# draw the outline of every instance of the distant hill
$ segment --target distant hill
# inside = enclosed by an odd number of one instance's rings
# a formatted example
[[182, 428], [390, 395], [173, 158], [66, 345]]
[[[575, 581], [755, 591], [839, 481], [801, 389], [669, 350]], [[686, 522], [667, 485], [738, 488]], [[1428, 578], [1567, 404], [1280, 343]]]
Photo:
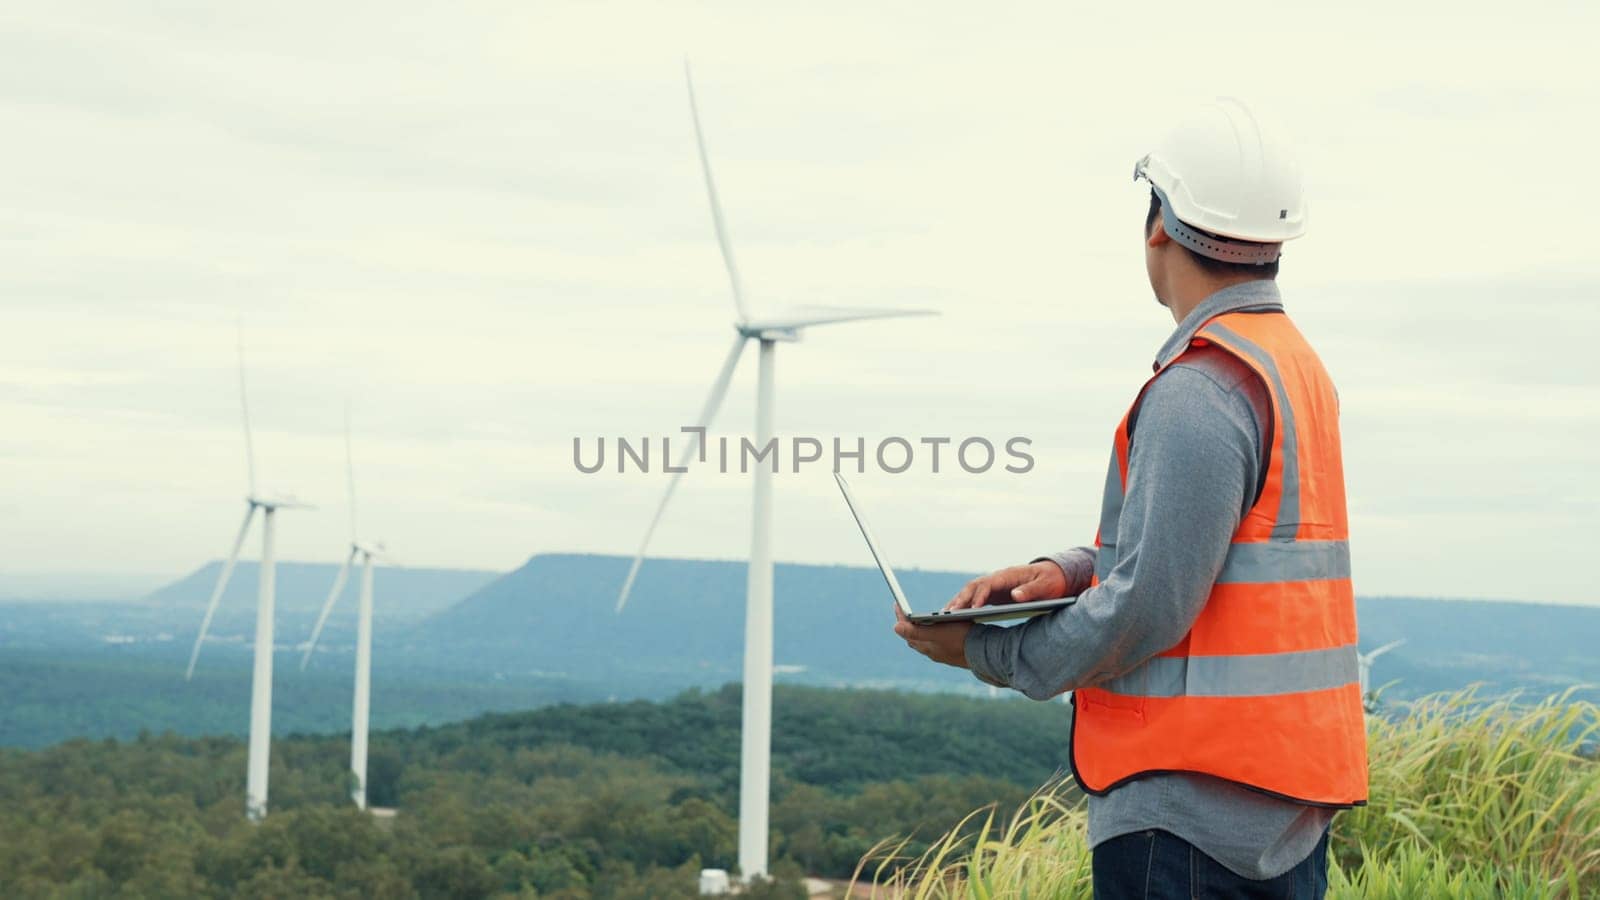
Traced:
[[88, 603], [127, 602], [132, 598], [142, 596], [165, 580], [162, 576], [148, 573], [119, 573], [58, 571], [43, 573], [0, 572], [0, 604], [39, 603]]
[[[642, 568], [626, 610], [614, 613], [615, 598], [631, 560], [616, 555], [539, 555], [448, 609], [427, 619], [410, 633], [416, 649], [515, 673], [526, 671], [557, 672], [579, 678], [646, 675], [668, 686], [720, 684], [741, 678], [746, 568], [743, 562], [665, 559], [649, 559]], [[892, 602], [876, 569], [779, 563], [775, 573], [775, 658], [782, 678], [831, 685], [913, 686], [971, 682], [966, 674], [932, 668], [892, 634]], [[898, 573], [909, 596], [928, 607], [944, 602], [970, 575], [908, 570]]]
[[1377, 597], [1363, 598], [1357, 603], [1362, 645], [1369, 649], [1401, 638], [1407, 642], [1374, 665], [1373, 686], [1398, 679], [1397, 696], [1414, 696], [1482, 681], [1490, 691], [1521, 690], [1540, 697], [1577, 685], [1588, 685], [1590, 699], [1600, 698], [1600, 659], [1600, 608], [1439, 598]]
[[[506, 673], [549, 673], [584, 680], [649, 680], [661, 690], [683, 685], [714, 685], [740, 679], [746, 566], [742, 561], [648, 559], [623, 614], [612, 612], [629, 560], [616, 555], [539, 555], [399, 637], [419, 654]], [[1600, 608], [1444, 599], [1376, 597], [1358, 601], [1363, 648], [1405, 637], [1409, 643], [1382, 658], [1374, 668], [1374, 685], [1401, 679], [1391, 695], [1403, 697], [1485, 681], [1495, 690], [1522, 689], [1543, 695], [1580, 683], [1600, 684]], [[891, 634], [891, 602], [877, 570], [859, 567], [777, 564], [775, 576], [775, 657], [782, 679], [816, 684], [978, 688], [967, 674], [930, 665]], [[898, 573], [915, 605], [932, 607], [951, 596], [973, 573], [908, 570]]]
[[[183, 680], [190, 641], [91, 647], [53, 646], [13, 647], [0, 640], [0, 679], [5, 699], [0, 706], [0, 746], [41, 747], [76, 737], [129, 739], [144, 731], [199, 735], [244, 735], [248, 728], [253, 675], [248, 647], [208, 646], [192, 681]], [[526, 710], [561, 701], [602, 700], [607, 696], [598, 686], [535, 678], [500, 683], [462, 673], [421, 672], [400, 659], [378, 653], [374, 662], [371, 714], [374, 729], [444, 724], [486, 712]], [[298, 669], [299, 655], [281, 651], [276, 657], [273, 728], [275, 734], [349, 732], [353, 676], [350, 655], [317, 659], [304, 673]]]
[[[384, 627], [412, 623], [447, 608], [484, 587], [501, 573], [482, 570], [380, 566], [374, 572], [375, 618]], [[295, 641], [309, 621], [313, 621], [334, 581], [338, 564], [283, 561], [276, 564], [276, 604], [280, 628], [290, 626]], [[213, 624], [217, 636], [253, 634], [259, 566], [255, 561], [238, 561]], [[215, 585], [223, 562], [214, 560], [187, 575], [148, 594], [139, 603], [167, 610], [193, 609], [195, 627]], [[353, 571], [344, 596], [338, 628], [352, 618], [358, 581]]]
[[[741, 680], [746, 566], [738, 561], [649, 560], [627, 609], [617, 616], [613, 602], [630, 560], [616, 555], [538, 555], [511, 573], [379, 568], [373, 715], [382, 725], [439, 724], [490, 710], [524, 709], [552, 702], [669, 697], [687, 688], [717, 688]], [[72, 736], [131, 735], [143, 727], [188, 733], [241, 732], [247, 721], [256, 571], [254, 564], [240, 564], [192, 684], [181, 678], [217, 568], [214, 563], [136, 604], [0, 603], [0, 744], [36, 746]], [[1396, 701], [1482, 682], [1488, 695], [1518, 690], [1539, 698], [1584, 684], [1587, 699], [1600, 700], [1600, 609], [1444, 599], [1378, 597], [1359, 600], [1362, 645], [1368, 649], [1402, 637], [1408, 642], [1376, 662], [1372, 684], [1388, 686], [1385, 698]], [[875, 568], [781, 564], [776, 567], [776, 658], [779, 683], [987, 694], [987, 689], [967, 673], [929, 663], [892, 635], [890, 599]], [[299, 652], [335, 572], [330, 564], [280, 563], [276, 722], [285, 728], [321, 731], [346, 728], [352, 669], [353, 588], [331, 620], [309, 672], [298, 671]], [[957, 590], [970, 573], [907, 570], [899, 574], [917, 606], [934, 606]]]

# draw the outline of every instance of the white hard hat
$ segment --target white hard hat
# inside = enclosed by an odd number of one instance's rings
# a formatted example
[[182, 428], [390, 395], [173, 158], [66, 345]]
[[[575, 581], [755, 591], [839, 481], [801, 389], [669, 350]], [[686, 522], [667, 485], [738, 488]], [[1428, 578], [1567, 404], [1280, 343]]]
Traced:
[[1264, 264], [1277, 260], [1283, 242], [1305, 234], [1307, 211], [1299, 167], [1285, 142], [1263, 126], [1242, 102], [1227, 97], [1206, 105], [1182, 121], [1135, 165], [1134, 178], [1148, 180], [1161, 201], [1164, 230], [1177, 242], [1201, 255], [1229, 262]]

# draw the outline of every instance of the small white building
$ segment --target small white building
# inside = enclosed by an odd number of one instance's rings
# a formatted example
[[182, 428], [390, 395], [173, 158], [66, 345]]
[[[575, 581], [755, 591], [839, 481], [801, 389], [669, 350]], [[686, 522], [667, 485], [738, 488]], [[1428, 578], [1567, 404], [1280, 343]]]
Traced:
[[699, 894], [703, 896], [728, 894], [730, 890], [730, 880], [728, 872], [722, 869], [701, 869], [699, 877]]

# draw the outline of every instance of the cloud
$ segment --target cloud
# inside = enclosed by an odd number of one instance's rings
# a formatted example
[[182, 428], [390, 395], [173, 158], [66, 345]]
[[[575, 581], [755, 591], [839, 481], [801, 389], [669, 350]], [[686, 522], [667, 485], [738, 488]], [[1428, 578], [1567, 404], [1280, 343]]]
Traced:
[[[662, 485], [656, 478], [582, 477], [569, 463], [573, 435], [674, 433], [697, 408], [728, 342], [733, 309], [708, 222], [681, 82], [682, 51], [692, 52], [709, 145], [751, 301], [937, 306], [941, 318], [818, 329], [778, 353], [778, 426], [783, 433], [1031, 435], [1039, 467], [1022, 478], [899, 476], [861, 485], [898, 562], [981, 569], [1091, 538], [1109, 434], [1171, 326], [1144, 283], [1137, 237], [1145, 197], [1125, 173], [1178, 108], [1213, 94], [1243, 94], [1299, 134], [1315, 190], [1312, 235], [1290, 247], [1282, 281], [1292, 311], [1339, 379], [1363, 590], [1596, 601], [1579, 540], [1597, 525], [1592, 454], [1600, 423], [1593, 352], [1600, 282], [1582, 206], [1557, 172], [1600, 99], [1583, 66], [1594, 10], [1557, 3], [1536, 18], [1457, 10], [1449, 29], [1391, 4], [1334, 16], [1281, 8], [1219, 22], [1195, 7], [1081, 10], [1033, 3], [1000, 10], [859, 8], [549, 4], [478, 8], [392, 3], [384, 14], [293, 2], [258, 8], [54, 4], [15, 15], [0, 32], [0, 119], [11, 182], [0, 215], [0, 459], [0, 541], [34, 569], [183, 570], [223, 549], [243, 484], [233, 365], [234, 323], [242, 314], [262, 472], [324, 505], [284, 527], [288, 554], [319, 559], [342, 546], [342, 402], [353, 396], [362, 509], [408, 562], [507, 567], [545, 549], [631, 551]], [[736, 557], [745, 552], [746, 486], [733, 477], [688, 478], [656, 545], [664, 553]], [[862, 562], [861, 551], [826, 482], [779, 479], [780, 558]], [[752, 361], [747, 359], [719, 422], [731, 434], [752, 422]], [[1211, 53], [1243, 45], [1283, 58], [1263, 80], [1260, 53]]]

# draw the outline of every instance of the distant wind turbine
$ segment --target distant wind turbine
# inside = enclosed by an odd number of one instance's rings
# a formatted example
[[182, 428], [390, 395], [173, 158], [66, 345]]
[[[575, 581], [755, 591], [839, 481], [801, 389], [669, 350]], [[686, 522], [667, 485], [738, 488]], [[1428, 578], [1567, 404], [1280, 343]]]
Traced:
[[374, 559], [383, 553], [384, 545], [363, 543], [357, 539], [356, 500], [350, 430], [349, 411], [347, 405], [345, 420], [345, 438], [347, 461], [347, 491], [350, 521], [350, 540], [348, 550], [305, 647], [299, 669], [304, 671], [334, 605], [343, 593], [352, 563], [359, 557], [361, 561], [361, 582], [359, 596], [351, 749], [352, 799], [359, 809], [367, 809], [367, 769], [370, 699]]
[[[753, 339], [759, 343], [756, 431], [757, 446], [764, 449], [773, 438], [775, 349], [778, 342], [798, 342], [805, 328], [818, 325], [928, 314], [932, 311], [857, 307], [797, 307], [766, 315], [750, 314], [711, 168], [699, 117], [693, 83], [686, 60], [685, 71], [690, 109], [714, 230], [729, 279], [737, 316], [734, 325], [737, 334], [695, 423], [703, 430], [692, 436], [648, 525], [618, 597], [616, 610], [620, 615], [628, 599], [649, 544], [683, 472], [723, 402], [746, 342]], [[772, 473], [770, 467], [758, 464], [754, 474], [750, 561], [748, 566], [743, 691], [739, 829], [739, 866], [744, 879], [759, 878], [767, 875], [771, 721], [773, 564], [770, 539], [772, 518]]]
[[1372, 664], [1377, 658], [1406, 643], [1406, 639], [1399, 639], [1377, 648], [1365, 654], [1358, 654], [1358, 668], [1359, 688], [1364, 707], [1371, 713], [1377, 706], [1376, 699], [1370, 693], [1369, 685], [1370, 679], [1370, 671]]
[[240, 402], [245, 440], [248, 478], [247, 511], [209, 601], [192, 651], [185, 678], [191, 680], [201, 651], [220, 600], [226, 588], [257, 509], [262, 510], [262, 551], [259, 569], [257, 619], [255, 631], [250, 723], [247, 767], [246, 814], [253, 822], [265, 817], [267, 809], [271, 724], [275, 606], [275, 513], [281, 509], [312, 508], [291, 496], [271, 497], [261, 495], [257, 491], [241, 332], [238, 343], [238, 363]]

